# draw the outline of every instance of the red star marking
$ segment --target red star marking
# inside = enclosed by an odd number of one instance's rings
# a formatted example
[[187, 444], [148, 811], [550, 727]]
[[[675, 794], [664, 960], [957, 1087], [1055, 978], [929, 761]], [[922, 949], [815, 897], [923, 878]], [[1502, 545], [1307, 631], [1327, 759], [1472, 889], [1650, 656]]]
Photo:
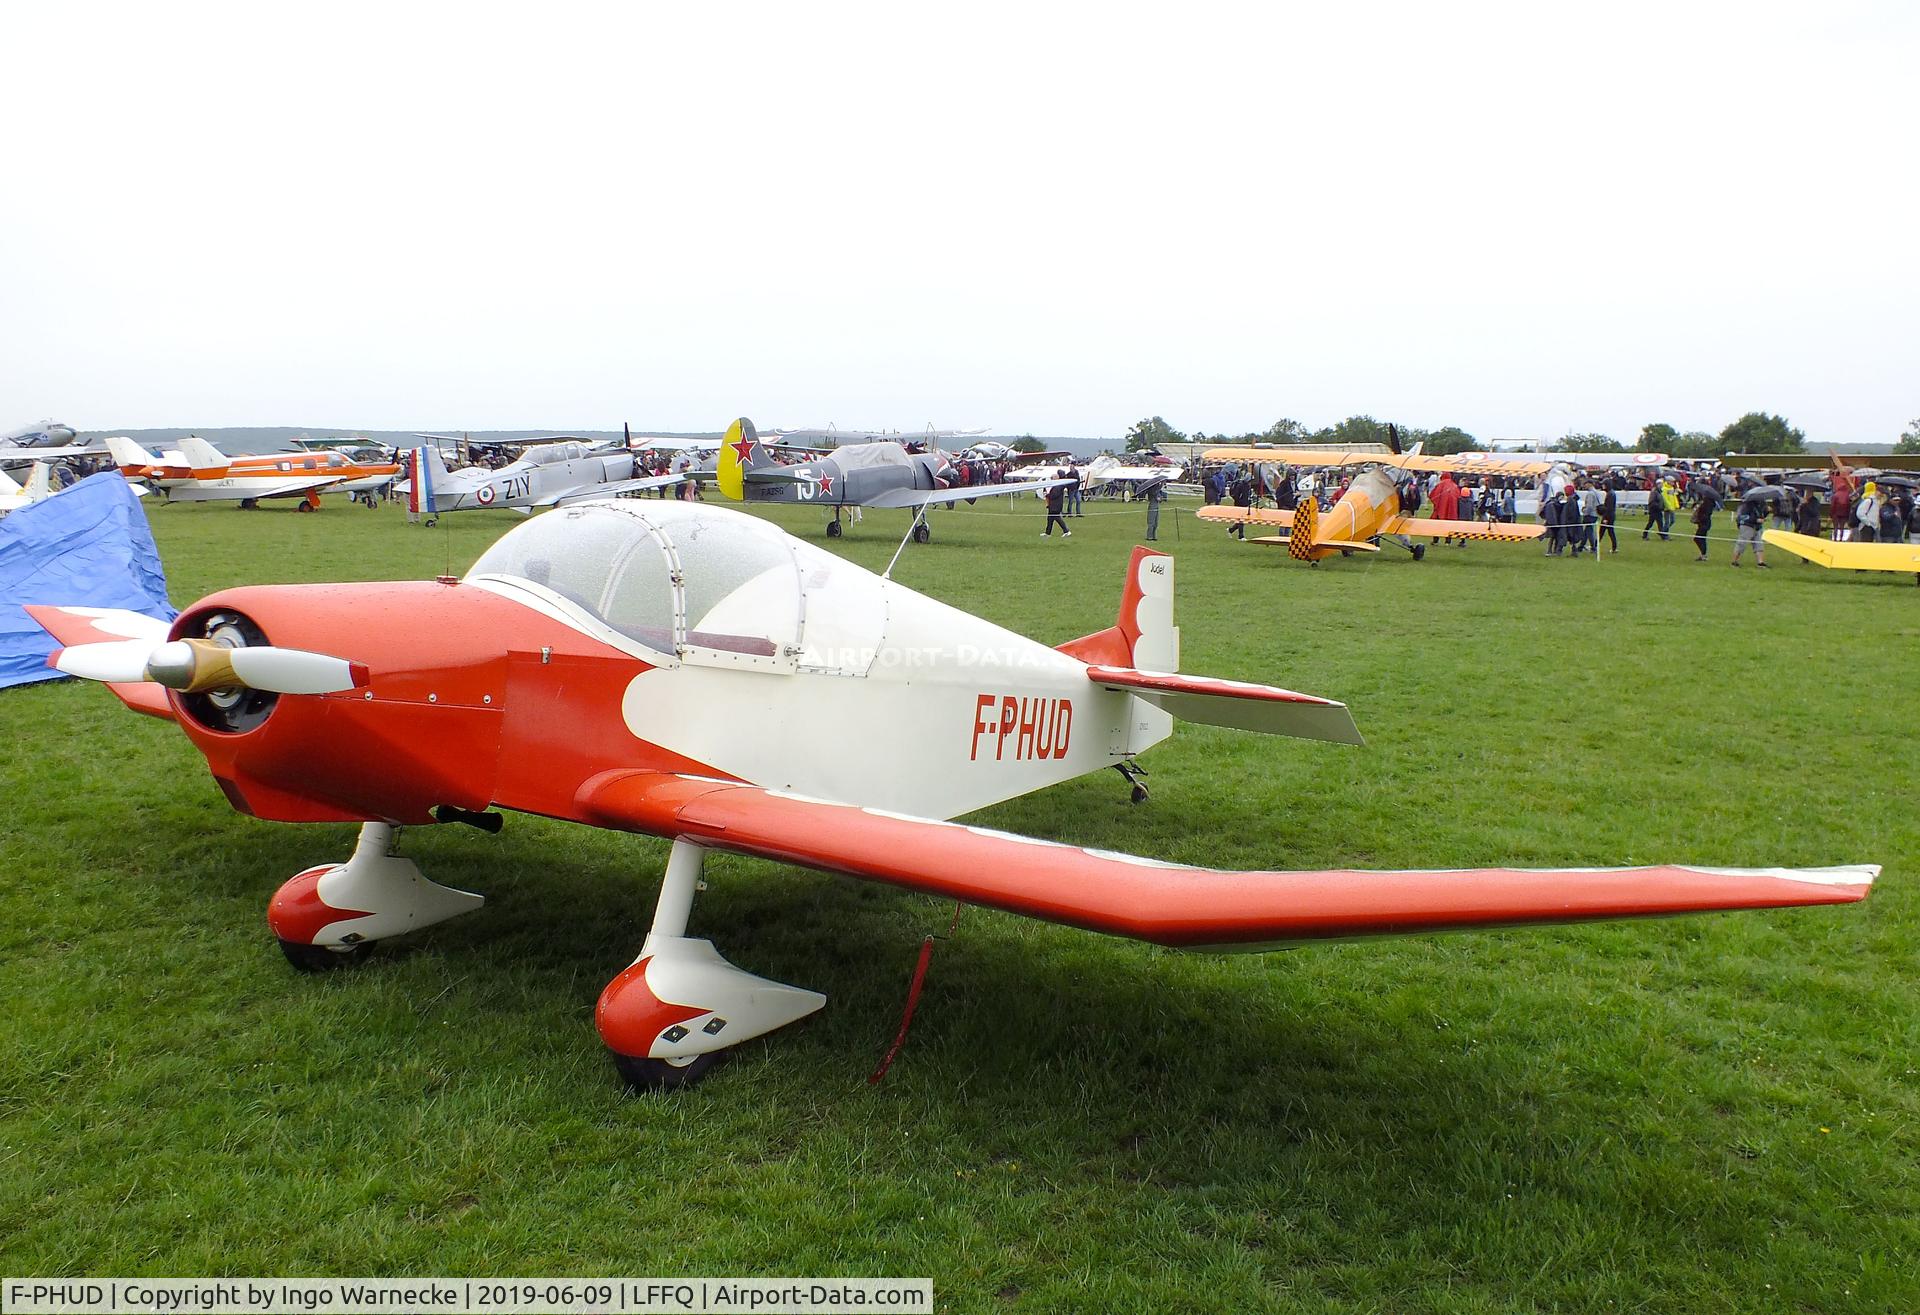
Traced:
[[822, 476], [820, 480], [820, 488], [823, 496], [831, 496], [833, 483], [833, 477], [829, 476]]
[[738, 459], [742, 464], [746, 464], [750, 458], [754, 444], [752, 440], [744, 438], [731, 444]]

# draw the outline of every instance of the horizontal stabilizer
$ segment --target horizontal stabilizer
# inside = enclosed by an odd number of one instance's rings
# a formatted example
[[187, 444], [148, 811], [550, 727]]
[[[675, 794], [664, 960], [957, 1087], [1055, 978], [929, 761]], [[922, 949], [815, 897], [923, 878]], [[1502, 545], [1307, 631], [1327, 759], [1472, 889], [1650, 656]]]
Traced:
[[1108, 689], [1123, 690], [1155, 704], [1180, 720], [1272, 734], [1358, 745], [1365, 743], [1344, 703], [1274, 687], [1222, 679], [1094, 665], [1088, 669], [1088, 678]]
[[[1317, 549], [1375, 553], [1379, 551], [1378, 545], [1371, 542], [1333, 539], [1317, 539], [1312, 541], [1312, 546]], [[1246, 541], [1275, 545], [1289, 545], [1290, 539], [1287, 535], [1253, 536]]]
[[589, 780], [578, 800], [584, 821], [891, 884], [1059, 923], [1182, 948], [1252, 948], [1358, 937], [1745, 909], [1848, 903], [1864, 899], [1879, 869], [1875, 866], [1737, 869], [1679, 866], [1577, 869], [1230, 871], [1182, 865], [702, 778], [632, 770]]

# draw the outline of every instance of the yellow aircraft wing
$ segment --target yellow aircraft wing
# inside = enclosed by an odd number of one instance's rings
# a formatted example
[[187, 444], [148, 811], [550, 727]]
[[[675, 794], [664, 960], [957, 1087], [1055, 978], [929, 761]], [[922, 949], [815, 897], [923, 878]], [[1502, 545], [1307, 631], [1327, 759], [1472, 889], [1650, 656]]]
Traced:
[[1249, 524], [1291, 526], [1295, 514], [1289, 510], [1258, 508], [1243, 508], [1233, 505], [1221, 504], [1199, 508], [1196, 514], [1199, 518], [1212, 521], [1233, 522], [1244, 522]]
[[1824, 567], [1839, 569], [1920, 574], [1920, 545], [1906, 544], [1857, 542], [1838, 542], [1791, 532], [1771, 529], [1763, 533], [1764, 541]]
[[1723, 465], [1733, 468], [1756, 469], [1817, 469], [1836, 459], [1847, 466], [1883, 470], [1920, 470], [1920, 453], [1894, 453], [1802, 452], [1798, 453], [1728, 453], [1722, 459]]
[[1420, 535], [1496, 541], [1528, 541], [1544, 536], [1545, 526], [1535, 524], [1528, 525], [1486, 522], [1441, 520], [1414, 517], [1400, 517], [1385, 532], [1416, 536]]
[[1336, 452], [1317, 453], [1313, 448], [1223, 447], [1208, 449], [1202, 458], [1209, 461], [1231, 460], [1253, 462], [1270, 462], [1303, 467], [1352, 467], [1379, 465], [1417, 471], [1470, 471], [1492, 475], [1511, 476], [1544, 474], [1552, 468], [1552, 462], [1475, 454], [1466, 461], [1457, 456]]

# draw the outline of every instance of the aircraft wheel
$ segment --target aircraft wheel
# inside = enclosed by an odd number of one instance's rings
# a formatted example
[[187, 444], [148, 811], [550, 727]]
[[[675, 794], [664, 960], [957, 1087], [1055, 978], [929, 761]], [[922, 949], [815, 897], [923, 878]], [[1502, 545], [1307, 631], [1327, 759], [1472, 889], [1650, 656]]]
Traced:
[[837, 520], [828, 522], [825, 532], [828, 538], [838, 538], [843, 536], [843, 525]]
[[1423, 560], [1426, 553], [1426, 545], [1417, 545], [1413, 547], [1411, 554], [1415, 561]]
[[1342, 549], [1340, 554], [1344, 557], [1351, 557], [1353, 554], [1353, 550], [1349, 549]]
[[930, 527], [923, 523], [919, 523], [914, 527], [912, 536], [915, 543], [924, 544], [930, 541], [931, 536]]
[[1146, 802], [1149, 798], [1149, 790], [1147, 786], [1136, 782], [1132, 788], [1130, 802], [1136, 805]]
[[681, 1064], [663, 1059], [637, 1058], [610, 1052], [616, 1069], [627, 1086], [634, 1091], [665, 1091], [678, 1090], [693, 1086], [730, 1057], [728, 1051], [716, 1051], [695, 1056]]
[[302, 513], [308, 513], [314, 510], [313, 505], [303, 500], [296, 503], [296, 511]]
[[343, 949], [335, 949], [325, 946], [299, 943], [281, 939], [277, 942], [289, 963], [300, 971], [314, 973], [329, 971], [357, 962], [366, 957], [375, 942], [364, 941]]

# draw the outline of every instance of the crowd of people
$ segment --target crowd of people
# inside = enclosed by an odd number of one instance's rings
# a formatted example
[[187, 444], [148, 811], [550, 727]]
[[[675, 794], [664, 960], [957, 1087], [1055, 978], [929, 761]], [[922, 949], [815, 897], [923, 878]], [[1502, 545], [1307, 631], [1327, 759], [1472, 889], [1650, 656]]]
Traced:
[[[1569, 557], [1619, 551], [1618, 523], [1628, 495], [1645, 495], [1645, 522], [1641, 538], [1671, 540], [1681, 514], [1687, 515], [1698, 561], [1707, 561], [1716, 515], [1729, 507], [1735, 523], [1731, 563], [1737, 568], [1749, 551], [1764, 568], [1764, 530], [1772, 528], [1843, 541], [1920, 542], [1920, 505], [1915, 482], [1900, 475], [1863, 479], [1844, 469], [1787, 483], [1779, 477], [1742, 470], [1675, 467], [1647, 472], [1611, 468], [1581, 473], [1551, 489], [1547, 481], [1453, 472], [1410, 474], [1399, 482], [1402, 511], [1434, 519], [1511, 523], [1519, 519], [1519, 493], [1529, 489], [1537, 499], [1539, 522], [1546, 528], [1544, 554]], [[1271, 506], [1287, 512], [1311, 496], [1327, 511], [1345, 495], [1354, 476], [1343, 468], [1297, 471], [1283, 463], [1208, 463], [1193, 473], [1206, 505]], [[1244, 538], [1244, 522], [1234, 522], [1227, 533]]]

